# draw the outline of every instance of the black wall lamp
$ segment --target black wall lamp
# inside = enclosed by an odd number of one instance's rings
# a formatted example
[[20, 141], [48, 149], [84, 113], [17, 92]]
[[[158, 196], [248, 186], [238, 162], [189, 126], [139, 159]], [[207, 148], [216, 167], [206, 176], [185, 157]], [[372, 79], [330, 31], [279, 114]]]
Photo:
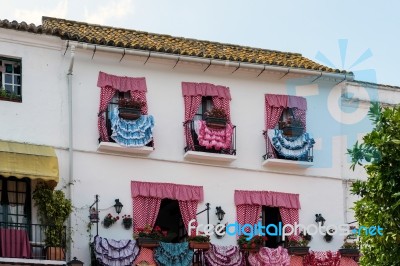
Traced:
[[115, 199], [115, 204], [114, 206], [117, 214], [120, 214], [122, 209], [123, 205], [119, 200], [120, 199]]
[[78, 258], [74, 257], [73, 260], [67, 263], [68, 266], [83, 266], [84, 263], [81, 261], [76, 259]]
[[219, 221], [221, 222], [223, 220], [225, 213], [222, 209], [222, 208], [221, 206], [217, 206], [216, 209], [216, 214], [217, 216]]
[[219, 239], [225, 236], [226, 232], [226, 224], [221, 224], [221, 222], [224, 218], [225, 212], [223, 211], [221, 206], [217, 206], [216, 209], [216, 214], [219, 221], [217, 225], [215, 226], [214, 231], [214, 235]]
[[323, 226], [324, 226], [325, 221], [326, 221], [324, 217], [320, 214], [315, 214], [315, 218], [316, 216], [315, 222], [322, 224], [320, 225]]

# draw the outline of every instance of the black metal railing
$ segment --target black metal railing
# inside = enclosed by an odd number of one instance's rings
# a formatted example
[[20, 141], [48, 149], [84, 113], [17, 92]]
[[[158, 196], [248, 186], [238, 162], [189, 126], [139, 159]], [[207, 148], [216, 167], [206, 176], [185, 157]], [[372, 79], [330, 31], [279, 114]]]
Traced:
[[0, 240], [1, 246], [0, 253], [0, 257], [11, 258], [36, 259], [45, 260], [65, 260], [66, 256], [66, 244], [67, 240], [66, 235], [66, 226], [61, 227], [50, 225], [14, 223], [10, 223], [0, 222]]
[[[111, 111], [116, 107], [118, 106], [118, 102], [110, 102], [107, 109], [105, 114], [106, 120], [106, 124], [107, 132], [109, 140], [109, 142], [111, 142], [115, 143], [115, 142], [111, 137], [112, 133], [111, 124], [111, 120], [109, 119]], [[150, 141], [147, 145], [144, 146], [150, 147], [154, 147], [154, 141]], [[100, 138], [98, 139], [99, 143], [101, 142]]]
[[236, 155], [237, 150], [236, 149], [236, 126], [233, 125], [233, 130], [230, 148], [224, 149], [220, 149], [218, 150], [214, 148], [207, 149], [206, 147], [199, 145], [198, 136], [196, 132], [194, 122], [195, 124], [195, 120], [190, 120], [183, 123], [183, 124], [185, 131], [190, 132], [190, 136], [192, 138], [194, 145], [194, 150], [193, 148], [189, 146], [188, 140], [186, 138], [189, 137], [189, 136], [185, 136], [185, 148], [184, 147], [185, 152], [190, 151], [198, 151], [212, 153], [221, 154]]
[[[276, 150], [272, 150], [270, 149], [268, 143], [267, 145], [268, 133], [267, 131], [263, 131], [264, 139], [265, 137], [266, 149], [266, 154], [265, 154], [262, 156], [264, 160], [270, 159], [273, 158], [281, 159], [298, 161], [313, 162], [313, 148], [309, 149], [307, 154], [296, 159], [287, 157], [278, 153]], [[275, 157], [275, 154], [276, 154], [277, 157]]]

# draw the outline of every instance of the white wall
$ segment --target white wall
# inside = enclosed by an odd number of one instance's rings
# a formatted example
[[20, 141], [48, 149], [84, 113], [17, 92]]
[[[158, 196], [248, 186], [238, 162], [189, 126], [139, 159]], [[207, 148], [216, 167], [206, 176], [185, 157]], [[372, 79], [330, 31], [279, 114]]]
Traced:
[[[93, 51], [77, 49], [73, 74], [73, 118], [74, 162], [73, 177], [77, 182], [71, 187], [75, 211], [71, 220], [74, 240], [72, 254], [89, 265], [88, 207], [93, 203], [95, 194], [100, 196], [101, 219], [109, 212], [114, 213], [113, 202], [118, 197], [124, 205], [122, 214], [132, 214], [130, 184], [131, 180], [197, 185], [203, 186], [205, 199], [197, 209], [202, 210], [207, 202], [211, 203], [210, 222], [216, 225], [215, 206], [222, 206], [226, 213], [224, 222], [234, 222], [236, 213], [233, 198], [233, 190], [265, 190], [300, 194], [301, 209], [300, 222], [304, 224], [314, 224], [315, 214], [321, 212], [329, 224], [339, 224], [353, 219], [352, 214], [348, 213], [352, 200], [343, 179], [353, 179], [358, 175], [365, 176], [364, 172], [354, 173], [348, 171], [348, 159], [345, 153], [351, 142], [367, 131], [364, 122], [359, 133], [357, 123], [348, 122], [348, 116], [365, 122], [365, 112], [349, 115], [360, 107], [344, 104], [341, 97], [345, 84], [335, 85], [340, 81], [319, 79], [313, 83], [314, 78], [265, 72], [257, 78], [259, 71], [238, 70], [232, 74], [234, 68], [213, 66], [204, 72], [206, 65], [179, 63], [174, 69], [175, 61], [151, 59], [145, 64], [146, 59], [127, 55], [119, 62], [122, 55], [96, 51], [92, 60]], [[2, 56], [12, 56], [22, 58], [23, 74], [23, 103], [0, 102], [1, 139], [56, 146], [60, 167], [60, 187], [68, 183], [68, 130], [67, 85], [66, 76], [70, 58], [70, 51], [65, 52], [62, 42], [56, 38], [0, 29], [0, 50]], [[123, 156], [98, 153], [97, 113], [99, 104], [100, 90], [96, 85], [99, 70], [114, 75], [146, 78], [148, 90], [147, 97], [150, 114], [154, 115], [156, 124], [154, 132], [156, 150], [147, 157]], [[231, 106], [231, 120], [237, 127], [237, 159], [229, 165], [220, 165], [211, 162], [199, 163], [184, 161], [184, 150], [183, 128], [184, 108], [181, 86], [181, 81], [194, 82], [207, 82], [230, 87], [232, 97]], [[265, 152], [265, 141], [262, 135], [264, 128], [265, 93], [300, 95], [306, 97], [308, 102], [307, 129], [316, 139], [314, 167], [297, 169], [281, 168], [267, 168], [262, 166], [262, 156]], [[132, 238], [132, 232], [125, 230], [119, 223], [106, 230], [100, 225], [99, 232], [101, 236], [116, 239]], [[335, 237], [332, 243], [325, 243], [321, 236], [313, 239], [310, 247], [315, 250], [333, 250], [339, 248], [342, 242], [342, 237]], [[211, 240], [216, 244], [235, 244], [235, 239], [227, 237]], [[205, 214], [201, 214], [198, 221], [205, 223]], [[347, 127], [343, 125], [343, 120], [347, 120]]]

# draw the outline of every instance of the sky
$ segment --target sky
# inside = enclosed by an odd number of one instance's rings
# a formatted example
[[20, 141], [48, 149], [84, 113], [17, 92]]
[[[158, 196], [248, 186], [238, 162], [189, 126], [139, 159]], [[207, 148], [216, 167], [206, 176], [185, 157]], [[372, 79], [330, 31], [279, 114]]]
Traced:
[[228, 43], [287, 52], [295, 52], [315, 61], [334, 68], [344, 69], [355, 73], [356, 79], [389, 85], [400, 86], [400, 77], [397, 63], [400, 63], [400, 17], [398, 13], [400, 9], [400, 2], [395, 0], [379, 1], [351, 1], [337, 0], [333, 1], [313, 0], [298, 1], [288, 0], [249, 0], [245, 1], [231, 0], [205, 0], [199, 1], [179, 0], [50, 0], [0, 0], [0, 19], [23, 21], [40, 25], [42, 15], [104, 25], [190, 38]]

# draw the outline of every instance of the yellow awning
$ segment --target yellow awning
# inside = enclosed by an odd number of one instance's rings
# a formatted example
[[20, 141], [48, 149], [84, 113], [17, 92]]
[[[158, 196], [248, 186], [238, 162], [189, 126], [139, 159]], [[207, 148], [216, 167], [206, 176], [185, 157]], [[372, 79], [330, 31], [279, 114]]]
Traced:
[[14, 176], [18, 178], [27, 177], [31, 179], [41, 179], [45, 181], [52, 181], [49, 183], [58, 183], [59, 177], [58, 159], [53, 148], [48, 146], [36, 145], [21, 143], [4, 141], [0, 140], [0, 175], [7, 177]]

